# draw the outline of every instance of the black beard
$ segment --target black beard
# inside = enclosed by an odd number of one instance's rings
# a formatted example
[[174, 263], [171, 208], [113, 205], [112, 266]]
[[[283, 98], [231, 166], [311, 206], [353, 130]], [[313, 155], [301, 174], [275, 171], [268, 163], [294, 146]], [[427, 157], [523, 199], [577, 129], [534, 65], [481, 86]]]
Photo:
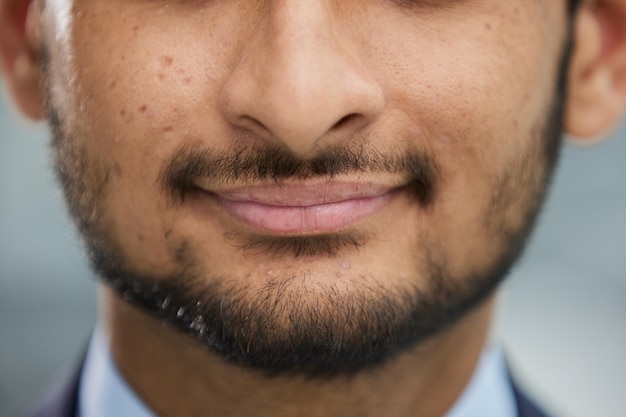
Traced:
[[189, 260], [185, 272], [160, 279], [156, 284], [143, 277], [112, 269], [116, 260], [92, 258], [93, 266], [107, 283], [128, 302], [169, 324], [175, 329], [193, 337], [211, 351], [231, 363], [259, 370], [266, 376], [295, 375], [313, 378], [349, 377], [358, 372], [378, 366], [445, 329], [486, 299], [505, 276], [518, 253], [509, 251], [487, 275], [468, 278], [462, 286], [446, 275], [445, 267], [436, 261], [438, 254], [427, 253], [429, 281], [423, 290], [414, 285], [390, 289], [381, 285], [372, 285], [364, 276], [348, 280], [349, 291], [342, 292], [334, 285], [323, 286], [318, 282], [308, 283], [306, 274], [299, 276], [277, 276], [258, 290], [245, 285], [205, 284], [205, 282], [229, 282], [229, 278], [194, 276], [193, 261]]
[[[416, 273], [428, 278], [423, 288], [408, 284], [401, 288], [385, 288], [364, 284], [368, 280], [357, 277], [347, 283], [351, 291], [341, 291], [335, 286], [323, 286], [316, 282], [314, 288], [307, 288], [307, 276], [278, 276], [260, 290], [216, 284], [241, 281], [209, 274], [187, 242], [180, 242], [173, 252], [180, 266], [176, 273], [163, 277], [143, 276], [127, 268], [124, 255], [109, 238], [100, 209], [107, 190], [108, 172], [74, 145], [63, 129], [63, 118], [56, 109], [52, 95], [48, 96], [47, 115], [52, 128], [57, 171], [71, 213], [83, 237], [94, 272], [130, 303], [163, 320], [179, 331], [189, 335], [231, 363], [260, 370], [269, 375], [298, 374], [313, 377], [348, 375], [380, 364], [440, 333], [483, 302], [505, 277], [522, 252], [536, 219], [557, 160], [571, 42], [567, 44], [556, 88], [554, 102], [543, 126], [531, 142], [544, 152], [532, 153], [511, 172], [512, 176], [538, 168], [543, 169], [543, 175], [528, 191], [527, 208], [521, 226], [512, 231], [502, 227], [494, 238], [503, 240], [502, 249], [488, 269], [475, 276], [450, 276], [442, 249], [425, 242], [421, 256], [427, 268]], [[268, 180], [330, 176], [340, 173], [404, 170], [414, 176], [412, 195], [423, 205], [431, 205], [437, 190], [436, 163], [426, 155], [408, 155], [396, 159], [366, 158], [369, 154], [340, 148], [327, 153], [315, 163], [298, 160], [280, 149], [261, 149], [262, 159], [252, 157], [259, 149], [228, 158], [184, 149], [163, 169], [162, 184], [169, 196], [180, 202], [193, 190], [189, 179], [199, 174], [221, 175], [228, 181], [254, 178]], [[329, 235], [324, 237], [285, 240], [277, 244], [276, 256], [317, 256], [335, 239], [325, 255], [332, 255], [348, 246], [358, 247], [361, 241]], [[270, 250], [267, 242], [262, 242], [254, 248]], [[500, 201], [508, 201], [506, 191]]]
[[[199, 251], [186, 241], [179, 242], [171, 248], [178, 266], [176, 273], [165, 276], [145, 276], [125, 267], [125, 257], [101, 231], [95, 228], [84, 234], [94, 271], [128, 302], [161, 319], [176, 329], [193, 337], [212, 352], [237, 365], [260, 370], [266, 375], [299, 375], [318, 378], [353, 375], [357, 372], [380, 365], [407, 349], [412, 348], [447, 328], [485, 300], [505, 277], [524, 247], [535, 220], [547, 183], [544, 178], [532, 192], [523, 226], [512, 231], [499, 224], [494, 232], [503, 243], [501, 251], [488, 269], [475, 276], [452, 277], [446, 267], [445, 251], [433, 242], [424, 242], [419, 255], [425, 267], [416, 267], [415, 275], [427, 278], [426, 283], [419, 287], [410, 283], [420, 281], [408, 277], [402, 286], [384, 287], [363, 276], [341, 281], [341, 285], [324, 285], [317, 281], [312, 283], [305, 272], [300, 275], [271, 277], [261, 289], [247, 286], [243, 277], [211, 276], [210, 265], [204, 265], [198, 255]], [[360, 247], [368, 238], [349, 231], [333, 234], [295, 237], [243, 236], [241, 250], [259, 252], [273, 257], [333, 256], [342, 251]], [[196, 170], [198, 158], [179, 159], [165, 167], [163, 178], [164, 190], [169, 190], [172, 204], [182, 204], [195, 193], [181, 173], [193, 177], [205, 169]], [[426, 157], [417, 159], [425, 162], [413, 173], [415, 186], [404, 191], [421, 205], [436, 209], [435, 196], [437, 177], [432, 161]], [[537, 161], [521, 163], [520, 168], [529, 170]], [[429, 173], [420, 179], [416, 173]], [[559, 141], [557, 135], [548, 140]]]

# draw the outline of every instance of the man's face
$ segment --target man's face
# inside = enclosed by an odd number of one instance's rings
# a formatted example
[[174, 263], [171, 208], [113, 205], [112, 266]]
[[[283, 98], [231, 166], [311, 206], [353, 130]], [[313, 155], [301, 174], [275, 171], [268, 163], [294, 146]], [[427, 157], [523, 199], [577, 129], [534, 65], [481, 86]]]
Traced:
[[567, 18], [565, 1], [520, 0], [442, 1], [294, 1], [48, 0], [42, 10], [42, 34], [48, 95], [48, 115], [55, 132], [56, 162], [71, 210], [83, 234], [97, 272], [122, 293], [194, 335], [225, 356], [238, 362], [271, 370], [359, 368], [382, 359], [436, 332], [484, 299], [518, 255], [538, 209], [553, 163], [561, 117], [559, 81], [566, 42]]

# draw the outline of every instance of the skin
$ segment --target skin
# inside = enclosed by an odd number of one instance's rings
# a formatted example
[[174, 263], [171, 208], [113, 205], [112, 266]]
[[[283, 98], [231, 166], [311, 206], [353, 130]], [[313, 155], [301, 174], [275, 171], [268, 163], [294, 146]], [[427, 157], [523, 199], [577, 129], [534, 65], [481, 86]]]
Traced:
[[[444, 260], [450, 281], [463, 286], [463, 278], [483, 274], [501, 255], [508, 235], [520, 234], [537, 205], [550, 171], [540, 138], [555, 97], [556, 84], [568, 27], [565, 2], [540, 0], [423, 2], [361, 1], [254, 1], [190, 2], [107, 0], [53, 0], [30, 7], [24, 0], [3, 0], [0, 38], [7, 84], [19, 107], [30, 117], [41, 117], [47, 92], [49, 116], [55, 108], [65, 140], [54, 143], [62, 169], [73, 185], [81, 188], [80, 197], [69, 201], [71, 211], [85, 214], [77, 225], [83, 230], [105, 231], [108, 241], [122, 257], [125, 268], [158, 282], [180, 268], [175, 249], [185, 241], [200, 264], [199, 280], [222, 280], [245, 288], [249, 299], [269, 278], [308, 277], [306, 295], [298, 281], [286, 285], [300, 297], [286, 309], [315, 305], [328, 285], [349, 295], [355, 292], [355, 282], [391, 291], [411, 285], [428, 292], [430, 284], [424, 251], [433, 247]], [[124, 302], [118, 294], [103, 286], [101, 311], [116, 363], [134, 390], [161, 416], [222, 415], [350, 415], [441, 416], [452, 405], [468, 381], [486, 341], [494, 301], [492, 295], [445, 330], [378, 367], [352, 377], [317, 381], [296, 376], [267, 379], [254, 371], [225, 363], [192, 340]], [[227, 231], [247, 230], [210, 202], [198, 209], [197, 200], [173, 204], [159, 183], [163, 168], [183, 145], [223, 150], [250, 143], [279, 145], [301, 159], [313, 158], [322, 148], [360, 140], [383, 155], [414, 146], [428, 152], [436, 162], [442, 182], [432, 206], [425, 208], [410, 198], [400, 198], [357, 227], [373, 237], [357, 250], [348, 247], [333, 254], [297, 258], [245, 251], [227, 239]], [[621, 119], [626, 95], [626, 0], [585, 2], [574, 27], [577, 49], [570, 62], [564, 129], [582, 140], [606, 133]], [[399, 184], [401, 177], [369, 172], [358, 180]], [[48, 51], [47, 74], [42, 80], [37, 52], [43, 43]]]

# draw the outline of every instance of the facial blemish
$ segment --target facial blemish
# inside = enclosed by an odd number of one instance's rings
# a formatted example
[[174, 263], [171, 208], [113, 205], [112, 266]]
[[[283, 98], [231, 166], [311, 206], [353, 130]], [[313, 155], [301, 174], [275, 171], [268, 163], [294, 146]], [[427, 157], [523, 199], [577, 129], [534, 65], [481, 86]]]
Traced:
[[163, 73], [158, 73], [157, 77], [158, 77], [159, 80], [164, 80], [165, 76]]
[[110, 87], [111, 89], [116, 87], [117, 84], [115, 80], [112, 80], [109, 85], [109, 89]]
[[160, 58], [160, 62], [163, 67], [167, 67], [171, 66], [173, 62], [173, 58], [169, 56], [164, 56]]
[[341, 266], [342, 266], [343, 269], [349, 269], [351, 265], [350, 266], [350, 262], [346, 261], [344, 261]]
[[167, 126], [165, 127], [164, 127], [162, 131], [165, 133], [170, 132], [173, 130], [173, 126]]
[[147, 109], [147, 105], [145, 104], [139, 107], [139, 111], [143, 113], [144, 111], [145, 113]]
[[123, 109], [119, 111], [119, 115], [127, 124], [132, 122], [133, 121], [133, 117], [131, 113], [130, 115], [125, 109]]
[[491, 30], [492, 29], [492, 25], [488, 22], [486, 24], [485, 22], [485, 27], [487, 30]]

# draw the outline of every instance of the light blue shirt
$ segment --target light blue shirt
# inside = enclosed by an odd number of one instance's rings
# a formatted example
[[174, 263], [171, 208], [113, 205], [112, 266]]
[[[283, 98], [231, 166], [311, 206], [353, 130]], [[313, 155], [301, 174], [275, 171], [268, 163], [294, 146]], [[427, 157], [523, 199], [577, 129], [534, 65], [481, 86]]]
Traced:
[[[101, 330], [96, 329], [91, 341], [84, 366], [79, 391], [78, 417], [156, 417], [153, 413], [141, 400], [120, 374], [111, 356], [108, 341]], [[455, 404], [444, 417], [517, 417], [516, 406], [502, 351], [498, 346], [491, 346], [484, 351], [470, 382]]]

